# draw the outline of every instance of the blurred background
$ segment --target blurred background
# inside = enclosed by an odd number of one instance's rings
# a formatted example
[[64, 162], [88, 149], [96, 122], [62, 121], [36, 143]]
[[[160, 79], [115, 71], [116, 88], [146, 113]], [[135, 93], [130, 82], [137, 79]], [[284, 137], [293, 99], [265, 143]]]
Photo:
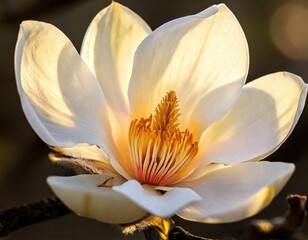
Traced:
[[[22, 111], [16, 88], [14, 73], [14, 50], [20, 22], [27, 19], [38, 20], [52, 23], [64, 32], [71, 40], [77, 49], [80, 49], [83, 36], [92, 18], [103, 8], [109, 5], [111, 1], [96, 0], [0, 0], [0, 151], [0, 209], [6, 208], [41, 199], [52, 194], [47, 185], [45, 180], [47, 176], [66, 174], [65, 170], [52, 164], [47, 157], [49, 150], [45, 145], [35, 134], [28, 123]], [[235, 14], [242, 26], [246, 35], [250, 49], [250, 68], [248, 81], [269, 73], [284, 70], [300, 75], [307, 83], [308, 79], [308, 0], [245, 0], [227, 0], [226, 4]], [[69, 214], [69, 215], [25, 228], [17, 231], [4, 239], [17, 239], [108, 239], [112, 240], [125, 239], [143, 239], [143, 235], [139, 234], [129, 237], [124, 237], [118, 227], [85, 219]], [[257, 217], [269, 218], [283, 213], [287, 207], [285, 198], [289, 193], [308, 194], [308, 162], [307, 133], [308, 111], [307, 106], [293, 133], [282, 147], [268, 159], [274, 161], [295, 162], [297, 169], [290, 182], [268, 208], [261, 212]], [[196, 13], [218, 2], [210, 0], [128, 0], [124, 1], [118, 0], [138, 14], [154, 29], [167, 21], [182, 16]], [[176, 223], [193, 233], [214, 238], [237, 234], [247, 222], [245, 221], [233, 224], [211, 225], [192, 223], [176, 218]], [[308, 230], [307, 225], [297, 239], [308, 239]]]

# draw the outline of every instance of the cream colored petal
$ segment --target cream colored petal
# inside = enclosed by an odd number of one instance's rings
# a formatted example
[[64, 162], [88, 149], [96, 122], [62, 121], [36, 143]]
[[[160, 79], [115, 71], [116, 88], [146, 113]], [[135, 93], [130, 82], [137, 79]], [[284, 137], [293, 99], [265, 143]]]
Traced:
[[136, 52], [132, 76], [129, 87], [129, 97], [131, 118], [148, 117], [164, 95], [171, 90], [175, 91], [179, 100], [181, 116], [180, 122], [184, 128], [188, 128], [194, 135], [198, 139], [204, 129], [222, 117], [233, 105], [241, 93], [246, 77], [248, 69], [248, 48], [245, 36], [236, 18], [224, 4], [213, 6], [198, 14], [177, 19], [163, 25], [150, 34], [139, 46]]
[[184, 178], [178, 180], [176, 183], [180, 183], [194, 181], [201, 178], [207, 174], [208, 174], [219, 169], [221, 169], [229, 166], [226, 165], [217, 163], [211, 163], [209, 164], [204, 164], [200, 166], [198, 166], [189, 174]]
[[111, 164], [120, 172], [128, 178], [129, 176], [124, 170], [131, 171], [127, 156], [129, 156], [127, 141], [129, 123], [128, 114], [128, 101], [127, 93], [128, 85], [131, 74], [134, 54], [138, 45], [148, 34], [151, 30], [148, 26], [139, 16], [129, 9], [116, 2], [112, 2], [111, 5], [104, 9], [94, 18], [89, 27], [84, 38], [81, 50], [81, 55], [92, 71], [98, 80], [104, 93], [108, 107], [109, 114], [112, 128], [112, 134], [118, 153], [115, 157], [111, 157]]
[[202, 197], [203, 201], [191, 204], [177, 214], [181, 217], [193, 221], [211, 223], [217, 223], [234, 222], [252, 216], [268, 205], [286, 183], [292, 174], [295, 168], [293, 164], [282, 163], [258, 162], [250, 162], [248, 163], [241, 163], [218, 170], [212, 172], [197, 181], [183, 184], [181, 187], [189, 187]]
[[153, 186], [146, 185], [142, 185], [134, 180], [130, 180], [119, 186], [114, 186], [113, 190], [122, 194], [153, 215], [158, 216], [164, 218], [169, 217], [174, 215], [181, 209], [190, 203], [195, 202], [201, 200], [200, 196], [190, 189], [188, 188], [175, 188], [169, 189], [166, 193], [162, 194], [154, 189]]
[[290, 134], [295, 126], [303, 110], [307, 93], [307, 86], [300, 77], [286, 72], [279, 72], [281, 73], [270, 74], [251, 82], [246, 85], [242, 94], [239, 100], [231, 111], [222, 119], [217, 123], [210, 127], [203, 135], [199, 145], [199, 155], [200, 161], [204, 159], [204, 164], [215, 162], [230, 164], [252, 160], [259, 160], [264, 158], [276, 150], [286, 139]]
[[[100, 221], [114, 224], [135, 222], [148, 214], [133, 202], [123, 195], [115, 191], [110, 187], [113, 185], [118, 185], [123, 183], [124, 179], [112, 177], [105, 175], [100, 175], [96, 174], [94, 175], [79, 175], [71, 177], [60, 177], [54, 176], [46, 178], [48, 183], [54, 192], [67, 207], [77, 214], [86, 217]], [[98, 187], [104, 183], [105, 183], [106, 187]]]
[[54, 146], [70, 147], [80, 143], [85, 143], [101, 146], [104, 150], [109, 149], [110, 142], [102, 139], [108, 139], [111, 133], [108, 116], [105, 110], [106, 106], [103, 94], [97, 81], [69, 40], [62, 32], [55, 27], [47, 23], [32, 21], [26, 21], [21, 24], [15, 52], [15, 70], [17, 85], [19, 92], [23, 109], [29, 122], [38, 135], [48, 144]]
[[129, 9], [116, 2], [112, 2], [111, 5], [99, 12], [92, 21], [88, 29], [84, 38], [81, 50], [81, 56], [89, 66], [98, 80], [105, 94], [107, 103], [113, 111], [120, 112], [125, 115], [128, 115], [128, 106], [127, 93], [128, 85], [132, 69], [134, 53], [137, 47], [144, 38], [148, 35], [151, 30], [148, 26], [139, 16]]

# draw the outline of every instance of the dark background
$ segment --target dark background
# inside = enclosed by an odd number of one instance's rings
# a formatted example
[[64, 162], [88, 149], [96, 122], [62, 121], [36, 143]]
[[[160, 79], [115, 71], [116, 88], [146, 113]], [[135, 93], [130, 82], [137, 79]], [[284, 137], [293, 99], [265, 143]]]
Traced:
[[[83, 36], [92, 18], [103, 8], [109, 5], [111, 1], [95, 0], [0, 0], [0, 209], [6, 208], [40, 199], [51, 194], [45, 180], [48, 175], [58, 175], [65, 174], [65, 170], [51, 164], [47, 157], [48, 149], [45, 145], [35, 134], [24, 117], [17, 92], [14, 75], [14, 50], [20, 21], [28, 19], [39, 20], [51, 23], [61, 29], [71, 40], [77, 49], [80, 49]], [[244, 1], [236, 0], [224, 1], [239, 20], [246, 35], [250, 49], [250, 68], [248, 80], [252, 80], [263, 75], [273, 72], [282, 70], [292, 72], [299, 75], [307, 82], [308, 76], [308, 1], [278, 0], [248, 0]], [[141, 234], [137, 234], [132, 237], [124, 237], [118, 227], [78, 217], [71, 214], [60, 218], [28, 227], [15, 232], [5, 239], [46, 239], [106, 239], [110, 240], [127, 239], [143, 239]], [[293, 162], [298, 166], [291, 180], [270, 206], [260, 213], [258, 217], [272, 217], [283, 213], [286, 209], [285, 197], [290, 193], [308, 194], [307, 182], [308, 166], [307, 132], [308, 112], [306, 108], [293, 133], [282, 147], [267, 160]], [[169, 20], [186, 15], [193, 14], [219, 2], [207, 0], [118, 0], [138, 14], [154, 29]], [[246, 221], [233, 224], [211, 225], [187, 222], [176, 217], [177, 223], [193, 233], [215, 238], [239, 233]], [[308, 239], [308, 230], [306, 226], [298, 239]]]

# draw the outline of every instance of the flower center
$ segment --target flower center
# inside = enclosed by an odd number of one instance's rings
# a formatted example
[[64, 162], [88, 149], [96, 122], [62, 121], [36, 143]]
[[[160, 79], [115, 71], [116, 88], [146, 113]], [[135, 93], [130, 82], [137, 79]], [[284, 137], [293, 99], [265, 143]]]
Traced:
[[193, 140], [193, 136], [187, 129], [184, 131], [180, 131], [178, 119], [180, 115], [177, 96], [174, 91], [169, 91], [162, 99], [153, 113], [147, 118], [142, 118], [131, 121], [129, 132], [129, 139], [130, 157], [132, 162], [132, 166], [134, 170], [135, 179], [142, 183], [145, 183], [153, 185], [169, 185], [173, 183], [178, 179], [183, 177], [188, 174], [186, 167], [189, 163], [196, 155], [198, 151], [198, 142]]

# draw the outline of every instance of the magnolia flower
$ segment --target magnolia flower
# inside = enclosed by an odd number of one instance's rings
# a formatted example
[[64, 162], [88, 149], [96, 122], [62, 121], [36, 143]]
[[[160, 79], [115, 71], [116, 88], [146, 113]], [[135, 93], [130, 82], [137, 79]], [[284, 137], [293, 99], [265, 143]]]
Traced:
[[303, 109], [307, 92], [307, 86], [300, 77], [286, 72], [280, 72], [267, 75], [244, 85], [248, 69], [248, 46], [243, 32], [237, 20], [229, 9], [223, 4], [213, 6], [195, 15], [183, 17], [169, 22], [152, 31], [142, 19], [128, 8], [114, 2], [96, 16], [88, 28], [79, 54], [65, 35], [54, 26], [42, 22], [26, 21], [21, 24], [15, 52], [15, 70], [18, 89], [23, 109], [30, 124], [43, 141], [57, 153], [52, 155], [53, 160], [80, 167], [88, 174], [65, 177], [52, 176], [46, 180], [56, 195], [73, 211], [79, 215], [110, 223], [127, 223], [137, 221], [151, 214], [163, 218], [177, 215], [188, 220], [211, 223], [230, 222], [249, 217], [268, 205], [289, 179], [294, 170], [294, 165], [289, 163], [259, 161], [275, 151], [288, 137], [296, 124]]

